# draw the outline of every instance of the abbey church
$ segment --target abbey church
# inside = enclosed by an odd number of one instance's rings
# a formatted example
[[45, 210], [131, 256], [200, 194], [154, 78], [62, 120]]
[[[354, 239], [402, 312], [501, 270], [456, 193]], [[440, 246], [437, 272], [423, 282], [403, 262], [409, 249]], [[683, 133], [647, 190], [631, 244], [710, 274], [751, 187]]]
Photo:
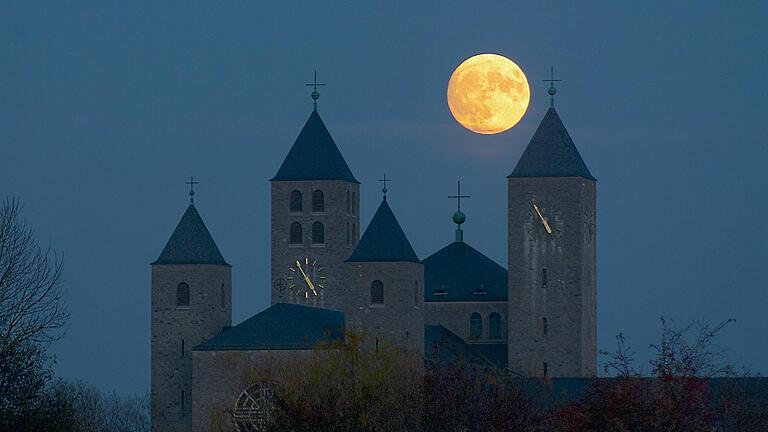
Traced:
[[216, 244], [192, 200], [159, 256], [151, 265], [151, 410], [153, 431], [209, 430], [208, 413], [225, 406], [236, 413], [244, 398], [251, 399], [241, 373], [245, 368], [305, 353], [327, 339], [343, 340], [346, 331], [364, 331], [372, 343], [386, 343], [415, 353], [428, 360], [437, 341], [450, 341], [505, 374], [529, 377], [587, 377], [596, 374], [596, 183], [553, 106], [549, 108], [518, 162], [510, 161], [511, 172], [499, 173], [499, 181], [507, 181], [508, 263], [496, 263], [463, 239], [464, 214], [455, 213], [456, 239], [427, 257], [418, 257], [384, 196], [364, 198], [382, 200], [370, 221], [360, 221], [360, 184], [336, 143], [315, 107], [292, 146], [271, 180], [271, 306], [237, 325], [231, 322], [232, 269]]

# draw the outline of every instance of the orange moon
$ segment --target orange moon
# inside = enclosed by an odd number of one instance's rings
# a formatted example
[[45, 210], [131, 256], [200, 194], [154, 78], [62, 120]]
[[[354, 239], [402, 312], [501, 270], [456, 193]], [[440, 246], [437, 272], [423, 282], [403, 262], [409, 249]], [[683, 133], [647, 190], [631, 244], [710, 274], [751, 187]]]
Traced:
[[495, 134], [508, 130], [518, 123], [526, 112], [530, 99], [530, 90], [527, 78], [520, 67], [508, 58], [495, 54], [480, 54], [469, 58], [460, 64], [451, 75], [447, 90], [447, 102], [453, 117], [464, 127], [479, 134]]

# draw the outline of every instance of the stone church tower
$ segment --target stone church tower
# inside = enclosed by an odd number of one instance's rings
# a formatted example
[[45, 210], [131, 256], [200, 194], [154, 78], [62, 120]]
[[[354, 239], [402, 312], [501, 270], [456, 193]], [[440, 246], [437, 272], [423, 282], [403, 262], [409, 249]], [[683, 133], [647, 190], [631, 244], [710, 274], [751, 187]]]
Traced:
[[271, 304], [285, 302], [341, 310], [342, 265], [357, 244], [359, 229], [359, 183], [353, 175], [316, 109], [310, 116], [271, 183]]
[[387, 343], [424, 356], [424, 269], [386, 200], [386, 194], [354, 251], [347, 261], [346, 282], [347, 288], [344, 301], [348, 329], [365, 331], [371, 344]]
[[190, 204], [157, 260], [151, 264], [151, 426], [152, 432], [181, 431], [191, 430], [192, 384], [192, 348], [201, 343], [219, 334], [223, 328], [231, 325], [231, 267], [224, 259], [194, 205]]
[[509, 368], [526, 376], [573, 377], [593, 376], [596, 371], [596, 249], [595, 245], [596, 181], [587, 168], [555, 109], [551, 107], [547, 112], [508, 180], [509, 345]]

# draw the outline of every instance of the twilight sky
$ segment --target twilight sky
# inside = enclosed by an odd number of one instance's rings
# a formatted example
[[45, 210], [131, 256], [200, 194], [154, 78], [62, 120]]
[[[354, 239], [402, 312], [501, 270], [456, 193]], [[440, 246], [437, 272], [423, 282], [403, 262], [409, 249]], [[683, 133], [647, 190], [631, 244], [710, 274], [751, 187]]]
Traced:
[[[186, 180], [191, 175], [200, 180], [195, 202], [234, 273], [234, 324], [269, 305], [269, 180], [275, 173], [311, 111], [308, 83], [315, 67], [323, 83], [318, 109], [356, 177], [362, 182], [362, 219], [367, 224], [380, 199], [380, 175], [391, 177], [389, 201], [421, 259], [453, 240], [453, 194], [457, 178], [472, 198], [463, 203], [466, 241], [506, 267], [506, 180], [548, 105], [545, 82], [551, 63], [561, 79], [556, 107], [598, 184], [598, 345], [611, 350], [615, 333], [622, 331], [641, 355], [657, 336], [660, 315], [684, 321], [737, 319], [720, 340], [733, 359], [763, 374], [768, 373], [768, 290], [764, 273], [768, 256], [767, 146], [765, 129], [768, 101], [765, 89], [768, 6], [765, 2], [604, 2], [352, 2], [336, 6], [293, 1], [271, 6], [258, 2], [122, 2], [102, 0], [75, 4], [27, 2], [0, 3], [0, 196], [19, 196], [40, 242], [62, 250], [72, 318], [68, 336], [54, 346], [59, 374], [123, 392], [145, 392], [149, 385], [150, 262], [157, 257], [188, 203]], [[475, 135], [459, 126], [450, 116], [444, 93], [452, 70], [467, 57], [480, 52], [502, 53], [526, 71], [532, 90], [529, 112], [514, 129], [496, 136]]]

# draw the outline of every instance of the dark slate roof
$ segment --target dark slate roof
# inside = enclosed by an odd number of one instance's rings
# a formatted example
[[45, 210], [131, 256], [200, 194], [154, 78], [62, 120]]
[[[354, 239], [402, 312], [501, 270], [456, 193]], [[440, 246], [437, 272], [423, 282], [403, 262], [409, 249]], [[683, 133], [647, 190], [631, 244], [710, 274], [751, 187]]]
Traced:
[[168, 241], [160, 255], [152, 264], [209, 264], [228, 265], [219, 250], [201, 217], [193, 204], [190, 204]]
[[347, 261], [352, 262], [420, 262], [385, 198], [382, 202], [352, 254]]
[[343, 341], [345, 320], [343, 312], [332, 310], [285, 303], [277, 303], [236, 326], [226, 330], [217, 336], [197, 346], [193, 350], [200, 351], [298, 350], [315, 348], [319, 342], [338, 341]]
[[571, 138], [554, 108], [550, 108], [545, 115], [513, 171], [508, 177], [581, 177], [594, 180]]
[[466, 301], [506, 301], [508, 297], [508, 274], [506, 269], [464, 242], [455, 242], [450, 244], [423, 260], [425, 276], [425, 302]]
[[327, 180], [341, 180], [359, 183], [354, 177], [342, 155], [318, 113], [313, 111], [294, 143], [278, 171], [271, 181]]
[[441, 325], [425, 325], [425, 358], [428, 364], [432, 366], [445, 366], [459, 363], [467, 366], [494, 369], [495, 365], [457, 335]]
[[499, 368], [506, 369], [508, 365], [508, 345], [505, 343], [495, 343], [491, 344], [473, 344], [472, 347]]

